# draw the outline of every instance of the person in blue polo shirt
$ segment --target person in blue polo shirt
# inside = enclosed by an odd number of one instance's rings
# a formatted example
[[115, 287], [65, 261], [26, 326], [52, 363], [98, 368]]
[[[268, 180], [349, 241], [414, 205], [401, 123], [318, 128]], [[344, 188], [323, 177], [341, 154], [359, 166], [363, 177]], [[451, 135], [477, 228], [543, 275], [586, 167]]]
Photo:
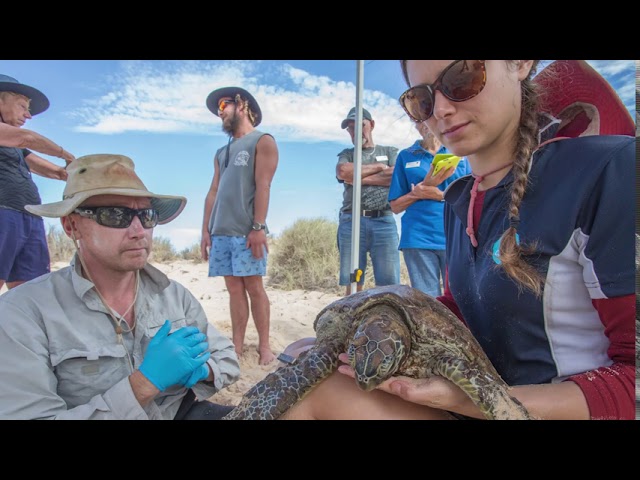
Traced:
[[401, 151], [398, 156], [391, 183], [388, 197], [392, 211], [396, 214], [404, 213], [401, 218], [402, 227], [399, 248], [402, 251], [412, 287], [434, 296], [442, 294], [441, 283], [444, 279], [445, 267], [445, 240], [443, 219], [444, 203], [444, 192], [447, 186], [458, 178], [471, 173], [467, 159], [462, 159], [455, 168], [443, 169], [433, 177], [432, 163], [436, 154], [449, 153], [424, 122], [417, 122], [415, 125], [422, 138], [416, 141], [412, 146]]
[[[511, 391], [533, 417], [544, 419], [635, 419], [635, 275], [634, 256], [636, 128], [631, 115], [609, 83], [584, 60], [557, 60], [536, 75], [538, 60], [404, 60], [400, 63], [409, 88], [399, 99], [412, 121], [425, 122], [453, 155], [466, 156], [474, 174], [457, 179], [446, 189], [444, 218], [447, 270], [444, 295], [437, 298], [467, 325]], [[287, 412], [287, 418], [450, 418], [450, 413], [480, 419], [483, 415], [462, 390], [441, 376], [417, 379], [401, 376], [392, 377], [369, 393], [357, 388], [346, 352], [336, 374], [329, 377]]]

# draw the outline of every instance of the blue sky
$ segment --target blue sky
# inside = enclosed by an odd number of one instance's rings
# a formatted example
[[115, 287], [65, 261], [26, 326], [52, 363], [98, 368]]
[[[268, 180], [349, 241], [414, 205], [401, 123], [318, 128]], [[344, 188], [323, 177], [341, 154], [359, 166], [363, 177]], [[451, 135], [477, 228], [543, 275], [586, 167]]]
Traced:
[[[277, 235], [299, 218], [324, 217], [337, 222], [343, 188], [335, 179], [336, 154], [351, 144], [349, 135], [340, 128], [340, 122], [355, 103], [356, 60], [270, 60], [248, 61], [151, 60], [147, 61], [87, 60], [0, 60], [0, 72], [42, 90], [52, 102], [50, 108], [24, 125], [50, 138], [77, 156], [98, 153], [115, 153], [132, 157], [140, 176], [150, 190], [157, 193], [184, 195], [188, 200], [185, 210], [175, 221], [155, 229], [155, 236], [168, 237], [178, 250], [200, 241], [204, 200], [213, 174], [213, 153], [228, 140], [221, 128], [221, 121], [206, 109], [205, 100], [212, 89], [233, 85], [244, 87], [256, 97], [264, 114], [259, 129], [273, 134], [278, 144], [280, 160], [273, 182], [267, 222], [272, 233]], [[377, 122], [373, 135], [375, 143], [405, 148], [415, 141], [417, 134], [396, 100], [405, 88], [397, 60], [364, 60], [364, 103]], [[635, 62], [631, 60], [601, 60], [588, 62], [604, 75], [616, 90], [635, 119]], [[33, 175], [44, 203], [61, 200], [64, 183]], [[46, 225], [60, 225], [56, 219], [45, 219]], [[50, 159], [60, 165], [61, 159]]]

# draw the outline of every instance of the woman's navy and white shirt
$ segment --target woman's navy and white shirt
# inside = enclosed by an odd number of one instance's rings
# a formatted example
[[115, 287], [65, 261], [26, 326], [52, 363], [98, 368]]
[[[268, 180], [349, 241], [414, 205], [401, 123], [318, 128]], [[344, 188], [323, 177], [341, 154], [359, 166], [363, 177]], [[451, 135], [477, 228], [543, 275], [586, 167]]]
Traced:
[[520, 208], [519, 241], [535, 247], [535, 254], [526, 258], [544, 277], [543, 296], [538, 298], [527, 290], [520, 292], [517, 284], [504, 273], [493, 254], [496, 243], [508, 227], [509, 188], [514, 179], [511, 171], [495, 188], [479, 193], [474, 210], [474, 223], [479, 247], [474, 248], [465, 232], [473, 177], [462, 177], [446, 190], [445, 226], [447, 245], [448, 288], [440, 299], [453, 310], [457, 309], [503, 378], [509, 385], [540, 384], [572, 380], [581, 387], [587, 399], [592, 418], [634, 418], [635, 346], [635, 278], [634, 274], [635, 230], [635, 138], [624, 136], [591, 136], [552, 142], [534, 153], [528, 186]]

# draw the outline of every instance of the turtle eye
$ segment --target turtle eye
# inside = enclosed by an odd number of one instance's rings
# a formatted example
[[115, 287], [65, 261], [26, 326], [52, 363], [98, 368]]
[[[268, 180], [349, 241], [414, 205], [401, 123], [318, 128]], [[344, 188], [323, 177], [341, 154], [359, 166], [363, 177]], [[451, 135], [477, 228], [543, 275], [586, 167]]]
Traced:
[[393, 357], [388, 355], [386, 355], [380, 364], [380, 370], [385, 373], [387, 373], [390, 369], [392, 365], [393, 361]]
[[354, 344], [352, 343], [350, 343], [347, 350], [347, 354], [349, 358], [349, 361], [352, 365], [354, 360], [356, 348]]

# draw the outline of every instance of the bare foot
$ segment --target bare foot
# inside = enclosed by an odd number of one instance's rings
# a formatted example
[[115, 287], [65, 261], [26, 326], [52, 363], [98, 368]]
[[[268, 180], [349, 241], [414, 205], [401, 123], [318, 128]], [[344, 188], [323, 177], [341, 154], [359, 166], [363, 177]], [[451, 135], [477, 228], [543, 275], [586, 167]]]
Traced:
[[274, 361], [276, 357], [269, 347], [264, 349], [260, 349], [259, 352], [259, 365], [263, 365], [261, 366], [267, 365]]
[[240, 359], [241, 359], [243, 355], [243, 350], [238, 351], [238, 349], [235, 349], [236, 354], [239, 360]]

